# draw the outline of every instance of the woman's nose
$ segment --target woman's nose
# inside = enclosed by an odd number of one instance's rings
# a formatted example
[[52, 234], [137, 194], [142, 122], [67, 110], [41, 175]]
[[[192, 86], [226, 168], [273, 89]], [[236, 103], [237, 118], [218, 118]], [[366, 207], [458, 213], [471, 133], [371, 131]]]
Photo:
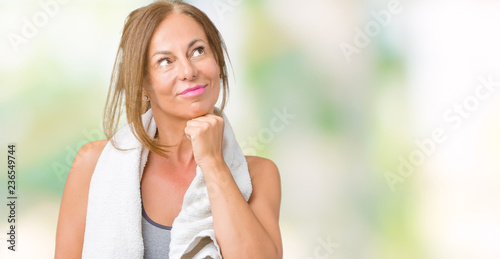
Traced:
[[186, 58], [186, 59], [179, 60], [179, 79], [182, 80], [191, 80], [197, 77], [197, 70], [195, 66], [190, 60]]

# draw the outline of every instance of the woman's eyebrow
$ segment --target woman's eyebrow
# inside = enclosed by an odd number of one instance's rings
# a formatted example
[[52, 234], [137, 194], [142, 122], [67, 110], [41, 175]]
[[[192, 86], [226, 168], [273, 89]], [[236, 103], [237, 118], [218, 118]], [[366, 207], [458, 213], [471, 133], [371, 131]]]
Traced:
[[203, 41], [204, 40], [198, 38], [193, 40], [188, 44], [188, 49], [192, 47], [195, 43], [199, 41]]
[[169, 51], [157, 51], [153, 53], [152, 57], [156, 56], [155, 55], [161, 54], [168, 55], [172, 53]]
[[[162, 51], [157, 51], [153, 53], [152, 57], [154, 57], [156, 55], [161, 54], [166, 55], [173, 54], [169, 51], [164, 51], [164, 50]], [[198, 38], [193, 40], [187, 45], [188, 49], [192, 47], [196, 42], [201, 41], [203, 42], [203, 40]]]

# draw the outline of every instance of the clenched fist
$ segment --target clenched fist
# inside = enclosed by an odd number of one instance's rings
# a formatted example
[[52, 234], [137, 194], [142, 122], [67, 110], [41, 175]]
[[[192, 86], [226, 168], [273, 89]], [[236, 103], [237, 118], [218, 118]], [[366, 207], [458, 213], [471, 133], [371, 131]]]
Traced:
[[197, 164], [201, 168], [215, 164], [213, 163], [223, 162], [222, 144], [224, 125], [224, 121], [222, 117], [212, 114], [206, 114], [206, 115], [195, 118], [188, 121], [185, 130], [186, 136], [191, 140], [192, 144], [194, 157]]

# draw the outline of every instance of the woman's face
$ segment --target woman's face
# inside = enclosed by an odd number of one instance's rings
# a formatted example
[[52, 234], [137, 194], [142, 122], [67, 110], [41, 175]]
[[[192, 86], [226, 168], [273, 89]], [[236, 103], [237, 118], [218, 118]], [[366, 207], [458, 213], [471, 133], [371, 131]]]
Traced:
[[188, 16], [173, 12], [159, 24], [152, 36], [148, 51], [148, 74], [146, 79], [145, 94], [150, 97], [152, 108], [168, 116], [183, 119], [189, 119], [211, 113], [218, 98], [220, 86], [220, 72], [207, 38], [203, 29], [194, 19]]

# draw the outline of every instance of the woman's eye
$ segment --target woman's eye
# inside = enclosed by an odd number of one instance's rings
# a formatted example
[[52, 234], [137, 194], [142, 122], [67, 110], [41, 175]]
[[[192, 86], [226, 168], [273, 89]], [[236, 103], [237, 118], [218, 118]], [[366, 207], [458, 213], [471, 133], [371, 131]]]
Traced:
[[170, 59], [165, 59], [167, 58], [163, 59], [162, 58], [159, 62], [159, 65], [162, 66], [166, 66], [172, 63]]
[[199, 56], [200, 55], [204, 53], [204, 47], [199, 47], [195, 49], [193, 53], [193, 57]]

